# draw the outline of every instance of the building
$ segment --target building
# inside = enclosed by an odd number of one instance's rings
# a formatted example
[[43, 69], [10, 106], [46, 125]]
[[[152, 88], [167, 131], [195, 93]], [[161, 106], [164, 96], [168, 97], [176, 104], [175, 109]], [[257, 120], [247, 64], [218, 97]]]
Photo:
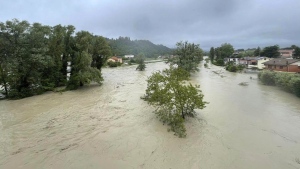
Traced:
[[265, 69], [277, 71], [290, 72], [296, 72], [300, 73], [300, 60], [296, 59], [284, 59], [281, 58], [277, 59], [273, 59], [263, 63], [266, 66]]
[[270, 58], [264, 57], [260, 57], [259, 59], [258, 57], [257, 64], [257, 68], [260, 69], [260, 70], [265, 68], [265, 67], [264, 63], [271, 60]]
[[224, 62], [225, 64], [229, 62], [233, 62], [234, 64], [238, 64], [239, 58], [233, 57], [231, 58], [224, 58]]
[[134, 58], [134, 55], [124, 55], [125, 58], [130, 58], [128, 59], [133, 58]]
[[106, 61], [109, 62], [117, 62], [122, 63], [123, 62], [121, 57], [118, 57], [114, 56], [110, 58]]
[[293, 57], [294, 49], [280, 49], [279, 51], [281, 58], [292, 58]]

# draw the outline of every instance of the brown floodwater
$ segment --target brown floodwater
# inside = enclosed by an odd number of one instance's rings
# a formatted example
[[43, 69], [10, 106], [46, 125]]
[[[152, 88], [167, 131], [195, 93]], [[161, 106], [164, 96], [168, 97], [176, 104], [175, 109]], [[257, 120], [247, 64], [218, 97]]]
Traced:
[[[7, 169], [23, 168], [28, 169], [36, 168], [55, 169], [60, 168], [69, 169], [93, 168], [118, 168], [177, 169], [190, 168], [217, 169], [221, 168], [230, 169], [258, 168], [265, 169], [291, 169], [300, 168], [300, 99], [275, 87], [265, 86], [259, 83], [255, 74], [232, 73], [225, 71], [219, 67], [211, 66], [210, 70], [201, 66], [201, 71], [193, 75], [191, 82], [200, 84], [205, 96], [204, 100], [210, 102], [204, 110], [197, 110], [198, 117], [186, 121], [187, 133], [187, 138], [179, 138], [167, 131], [167, 127], [157, 120], [152, 112], [154, 109], [141, 99], [147, 86], [146, 79], [152, 72], [166, 68], [167, 64], [161, 63], [148, 64], [145, 72], [135, 71], [135, 66], [122, 67], [111, 69], [103, 69], [104, 84], [100, 86], [93, 84], [79, 90], [60, 93], [49, 93], [19, 100], [0, 100], [0, 168]], [[242, 82], [247, 82], [247, 86], [237, 85]]]

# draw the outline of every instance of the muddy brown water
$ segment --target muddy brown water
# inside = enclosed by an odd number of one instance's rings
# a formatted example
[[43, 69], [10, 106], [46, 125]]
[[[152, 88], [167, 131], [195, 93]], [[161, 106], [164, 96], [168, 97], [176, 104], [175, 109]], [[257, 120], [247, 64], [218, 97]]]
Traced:
[[[135, 66], [103, 70], [105, 82], [102, 86], [94, 85], [87, 86], [79, 90], [61, 93], [50, 93], [14, 101], [4, 100], [0, 101], [0, 168], [7, 169], [23, 168], [27, 169], [38, 168], [68, 168], [72, 169], [81, 168], [135, 168], [160, 169], [207, 168], [211, 169], [228, 168], [246, 169], [250, 168], [291, 169], [300, 168], [300, 99], [275, 87], [261, 85], [253, 74], [230, 73], [212, 65], [209, 70], [201, 66], [201, 71], [193, 75], [191, 82], [200, 84], [206, 101], [210, 102], [204, 110], [197, 110], [198, 114], [197, 118], [186, 120], [187, 138], [182, 139], [174, 136], [172, 132], [167, 132], [167, 126], [162, 125], [154, 116], [152, 107], [140, 99], [146, 87], [146, 79], [152, 72], [168, 67], [163, 63], [153, 63], [147, 65], [146, 71], [142, 72], [135, 71]], [[248, 86], [239, 86], [239, 82], [247, 82]]]

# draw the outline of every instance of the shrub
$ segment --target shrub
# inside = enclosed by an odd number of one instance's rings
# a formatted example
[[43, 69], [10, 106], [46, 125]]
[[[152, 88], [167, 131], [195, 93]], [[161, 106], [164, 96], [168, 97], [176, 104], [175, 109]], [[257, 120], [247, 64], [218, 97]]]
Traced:
[[267, 71], [262, 71], [264, 72], [260, 72], [258, 76], [260, 80], [261, 80], [263, 84], [270, 85], [275, 85], [275, 72]]
[[208, 64], [206, 63], [204, 63], [204, 67], [207, 68], [208, 68]]
[[215, 65], [220, 66], [224, 66], [224, 60], [222, 59], [218, 59], [215, 63]]
[[110, 61], [106, 63], [108, 64], [107, 65], [110, 67], [116, 67], [121, 65], [122, 64], [118, 62], [114, 62]]

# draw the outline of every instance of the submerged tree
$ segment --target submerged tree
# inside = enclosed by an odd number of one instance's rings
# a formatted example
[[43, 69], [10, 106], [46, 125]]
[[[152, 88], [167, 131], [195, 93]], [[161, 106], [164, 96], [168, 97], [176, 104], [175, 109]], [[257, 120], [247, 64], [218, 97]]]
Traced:
[[136, 63], [138, 63], [138, 65], [136, 69], [136, 70], [143, 71], [145, 70], [146, 66], [144, 61], [144, 57], [145, 58], [143, 54], [139, 54], [136, 59]]
[[194, 86], [190, 83], [184, 82], [189, 79], [189, 72], [188, 72], [181, 68], [170, 67], [170, 69], [166, 69], [152, 74], [147, 80], [148, 84], [146, 91], [146, 95], [145, 100], [151, 105], [155, 106], [156, 110], [155, 112], [161, 121], [170, 125], [172, 131], [173, 131], [180, 137], [184, 137], [186, 136], [184, 124], [184, 119], [187, 117], [194, 117], [196, 114], [195, 109], [203, 109], [207, 103], [203, 101], [203, 96], [204, 96], [198, 86]]
[[193, 72], [198, 71], [198, 65], [203, 59], [203, 52], [201, 48], [197, 45], [193, 43], [188, 43], [187, 41], [185, 42], [179, 42], [175, 45], [177, 45], [177, 50], [176, 48], [175, 53], [176, 57], [169, 60], [169, 61], [173, 66], [174, 64], [176, 65], [180, 68], [185, 70], [188, 72]]

